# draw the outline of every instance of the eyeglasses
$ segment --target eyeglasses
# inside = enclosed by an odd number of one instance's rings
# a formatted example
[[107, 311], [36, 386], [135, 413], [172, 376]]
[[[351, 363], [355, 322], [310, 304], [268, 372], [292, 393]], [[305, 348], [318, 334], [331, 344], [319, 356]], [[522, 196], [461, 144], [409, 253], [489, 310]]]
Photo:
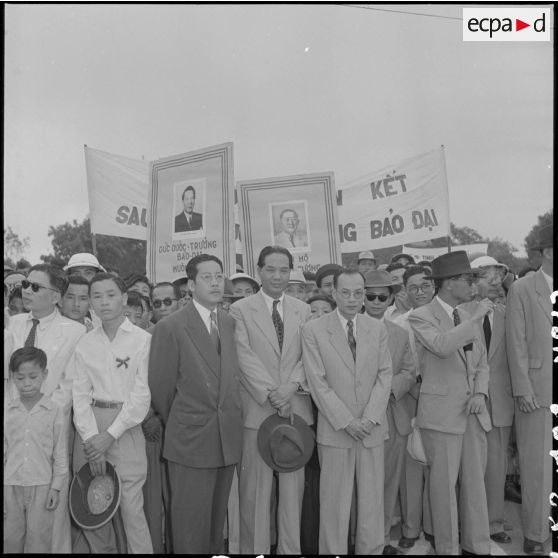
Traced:
[[170, 307], [174, 301], [178, 300], [175, 298], [166, 297], [165, 299], [161, 300], [154, 300], [152, 303], [153, 307], [159, 309], [163, 304], [167, 307]]
[[362, 298], [364, 294], [364, 291], [360, 290], [352, 291], [345, 290], [337, 291], [337, 292], [343, 299], [347, 300], [351, 298], [351, 296], [357, 300]]
[[43, 285], [37, 284], [39, 283], [30, 282], [27, 280], [23, 280], [22, 279], [21, 284], [22, 289], [26, 289], [31, 288], [34, 293], [38, 292], [41, 288], [44, 289], [52, 290], [53, 291], [58, 292], [58, 289], [51, 288]]
[[451, 277], [451, 279], [456, 280], [462, 280], [466, 281], [469, 286], [473, 285], [474, 279], [473, 275], [460, 275], [458, 276]]
[[366, 293], [366, 299], [369, 301], [375, 301], [377, 297], [378, 298], [380, 302], [385, 302], [389, 299], [390, 295], [380, 294], [370, 294]]
[[419, 294], [418, 293], [420, 289], [424, 294], [425, 292], [433, 290], [433, 285], [430, 281], [429, 283], [424, 283], [418, 286], [414, 285], [407, 287], [407, 291], [413, 295]]
[[199, 276], [204, 282], [209, 284], [213, 280], [220, 282], [224, 281], [224, 274], [222, 273], [217, 273], [213, 274], [209, 273], [204, 273], [202, 274], [198, 274], [198, 278]]

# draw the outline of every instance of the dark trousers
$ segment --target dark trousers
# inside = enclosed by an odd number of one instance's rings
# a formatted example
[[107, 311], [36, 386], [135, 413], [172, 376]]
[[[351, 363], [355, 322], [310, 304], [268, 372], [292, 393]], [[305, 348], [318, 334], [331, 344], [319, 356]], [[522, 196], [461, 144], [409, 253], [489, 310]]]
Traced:
[[173, 542], [173, 550], [175, 554], [222, 554], [224, 550], [224, 540], [223, 533], [228, 501], [234, 470], [234, 465], [216, 468], [205, 469], [189, 467], [168, 461], [168, 469], [171, 493], [171, 527]]

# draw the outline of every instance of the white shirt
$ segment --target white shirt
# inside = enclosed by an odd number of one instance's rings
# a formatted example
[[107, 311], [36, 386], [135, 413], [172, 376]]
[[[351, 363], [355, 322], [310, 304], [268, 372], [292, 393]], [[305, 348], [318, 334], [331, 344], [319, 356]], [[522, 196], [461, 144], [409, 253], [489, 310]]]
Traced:
[[35, 335], [35, 342], [33, 346], [40, 347], [41, 340], [41, 336], [45, 334], [47, 330], [52, 324], [59, 313], [58, 309], [55, 307], [52, 313], [42, 318], [36, 318], [30, 311], [26, 316], [27, 318], [25, 328], [25, 341], [29, 334], [33, 325], [33, 319], [39, 319], [39, 323], [36, 330]]
[[[211, 331], [211, 311], [199, 303], [195, 299], [191, 299], [202, 320], [209, 334]], [[216, 310], [213, 311], [216, 312]]]
[[[348, 327], [347, 329], [348, 320], [342, 316], [338, 309], [336, 309], [336, 312], [340, 321], [342, 327], [348, 340]], [[358, 314], [352, 318], [353, 326], [353, 335], [356, 341], [357, 322], [357, 318]]]
[[279, 304], [277, 304], [277, 309], [282, 320], [284, 321], [284, 313], [283, 306], [285, 297], [284, 293], [277, 299], [271, 297], [261, 290], [262, 295], [271, 316], [273, 311], [273, 305], [274, 301], [279, 299]]
[[82, 439], [86, 440], [99, 433], [95, 417], [91, 405], [93, 399], [123, 403], [121, 410], [107, 430], [116, 440], [127, 430], [141, 423], [147, 414], [150, 403], [150, 393], [148, 385], [148, 364], [151, 335], [133, 324], [126, 318], [118, 328], [115, 338], [110, 342], [101, 325], [81, 338], [77, 346], [69, 366], [73, 369], [73, 387], [72, 391], [75, 426]]
[[452, 307], [444, 301], [438, 296], [434, 297], [436, 298], [448, 315], [452, 320], [453, 322], [453, 316], [454, 308]]

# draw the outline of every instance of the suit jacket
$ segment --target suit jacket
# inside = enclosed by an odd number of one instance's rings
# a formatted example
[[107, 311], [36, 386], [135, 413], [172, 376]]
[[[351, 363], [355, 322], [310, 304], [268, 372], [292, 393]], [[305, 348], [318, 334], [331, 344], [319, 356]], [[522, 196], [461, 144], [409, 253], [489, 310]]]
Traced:
[[[268, 400], [269, 391], [292, 381], [300, 383], [303, 387], [307, 386], [302, 361], [301, 327], [311, 314], [309, 306], [303, 302], [287, 295], [284, 296], [283, 310], [284, 334], [282, 350], [280, 352], [277, 336], [268, 307], [261, 291], [232, 304], [229, 314], [235, 319], [235, 334], [241, 371], [241, 393], [244, 415], [244, 426], [248, 428], [258, 428], [263, 420], [277, 412]], [[297, 392], [290, 400], [292, 411], [300, 416], [309, 424], [313, 423], [310, 396]]]
[[[467, 421], [466, 406], [473, 394], [481, 393], [488, 396], [489, 372], [485, 344], [482, 338], [482, 330], [472, 322], [468, 313], [461, 309], [457, 309], [462, 322], [457, 327], [435, 297], [430, 303], [414, 310], [409, 316], [409, 322], [414, 331], [422, 376], [422, 381], [418, 403], [417, 420], [418, 427], [454, 434], [464, 434]], [[491, 428], [490, 417], [487, 408], [476, 416], [484, 430], [488, 432]], [[465, 352], [462, 347], [470, 342], [474, 343], [472, 350]]]
[[189, 304], [157, 323], [152, 334], [148, 376], [153, 408], [161, 417], [166, 426], [163, 450], [163, 456], [170, 461], [194, 468], [211, 468], [234, 464], [240, 461], [242, 441], [242, 427], [241, 404], [239, 393], [239, 370], [234, 335], [233, 321], [225, 312], [217, 309], [217, 318], [221, 347], [220, 359], [208, 332], [194, 304]]
[[[489, 409], [493, 425], [497, 427], [504, 427], [513, 425], [514, 409], [514, 402], [512, 394], [511, 380], [506, 347], [505, 326], [505, 306], [497, 304], [494, 310], [490, 348], [487, 355], [489, 368]], [[469, 313], [473, 312], [479, 302], [473, 301], [459, 306]]]
[[[55, 309], [55, 317], [43, 331], [39, 326], [36, 346], [46, 352], [48, 374], [41, 388], [42, 393], [51, 395], [51, 400], [66, 410], [70, 410], [72, 399], [72, 378], [67, 367], [69, 361], [79, 340], [86, 332], [86, 327], [78, 322], [62, 316], [59, 311]], [[23, 347], [25, 343], [29, 314], [25, 313], [12, 316], [9, 323], [9, 329], [13, 336], [13, 350]]]
[[356, 363], [353, 357], [337, 312], [332, 312], [309, 322], [303, 327], [303, 361], [310, 390], [318, 408], [317, 442], [323, 445], [341, 448], [351, 448], [355, 440], [343, 429], [355, 418], [365, 418], [378, 423], [362, 441], [365, 447], [370, 448], [384, 443], [388, 430], [386, 412], [392, 379], [392, 364], [388, 346], [388, 333], [383, 324], [367, 315], [356, 314]]
[[388, 410], [392, 415], [397, 430], [400, 435], [408, 435], [411, 431], [411, 420], [414, 415], [410, 410], [414, 407], [405, 400], [409, 397], [409, 391], [416, 383], [416, 370], [407, 331], [395, 323], [385, 319], [384, 323], [388, 334], [388, 345], [392, 363], [393, 374], [391, 384], [391, 395], [388, 404]]
[[198, 230], [202, 229], [202, 214], [194, 212], [192, 213], [191, 222], [190, 226], [186, 217], [183, 211], [179, 215], [175, 216], [175, 232], [182, 232]]
[[306, 235], [300, 232], [296, 232], [293, 236], [293, 241], [291, 242], [289, 234], [283, 231], [274, 236], [274, 244], [280, 246], [290, 249], [294, 247], [308, 247], [308, 240]]
[[552, 308], [550, 298], [551, 292], [541, 270], [531, 276], [522, 278], [513, 283], [508, 294], [506, 309], [506, 337], [513, 392], [514, 396], [535, 395], [539, 404], [546, 407], [552, 404], [552, 360], [553, 356], [551, 332], [552, 324]]

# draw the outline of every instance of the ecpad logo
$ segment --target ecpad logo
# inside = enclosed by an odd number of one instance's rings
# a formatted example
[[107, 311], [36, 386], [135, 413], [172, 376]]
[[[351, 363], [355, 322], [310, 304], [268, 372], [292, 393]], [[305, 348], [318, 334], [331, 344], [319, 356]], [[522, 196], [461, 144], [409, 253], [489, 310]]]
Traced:
[[527, 8], [517, 8], [511, 6], [503, 8], [463, 8], [463, 41], [550, 41], [551, 13], [550, 8], [531, 7]]

